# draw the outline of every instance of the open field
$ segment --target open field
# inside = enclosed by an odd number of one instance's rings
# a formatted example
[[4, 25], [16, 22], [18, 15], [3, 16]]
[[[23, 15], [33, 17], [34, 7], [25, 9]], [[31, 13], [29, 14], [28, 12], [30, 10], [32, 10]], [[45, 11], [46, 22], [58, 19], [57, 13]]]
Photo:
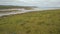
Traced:
[[60, 34], [60, 10], [47, 10], [43, 11], [39, 11], [37, 12], [35, 11], [36, 12], [31, 12], [22, 14], [18, 14], [14, 15], [4, 16], [0, 17], [0, 34]]

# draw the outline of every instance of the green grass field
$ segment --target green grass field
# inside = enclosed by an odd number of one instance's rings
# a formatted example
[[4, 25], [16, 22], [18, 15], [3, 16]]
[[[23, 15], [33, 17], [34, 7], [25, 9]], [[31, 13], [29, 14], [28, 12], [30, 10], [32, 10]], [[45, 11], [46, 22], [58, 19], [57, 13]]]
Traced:
[[47, 11], [43, 11], [39, 12], [41, 11], [35, 12], [31, 12], [22, 14], [12, 15], [0, 17], [0, 34], [60, 34], [60, 10], [45, 10]]

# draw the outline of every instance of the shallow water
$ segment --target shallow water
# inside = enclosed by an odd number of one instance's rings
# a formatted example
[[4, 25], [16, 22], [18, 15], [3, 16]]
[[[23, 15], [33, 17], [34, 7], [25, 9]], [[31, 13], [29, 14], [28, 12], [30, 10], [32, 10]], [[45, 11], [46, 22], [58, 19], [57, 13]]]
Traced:
[[41, 9], [36, 9], [36, 8], [32, 10], [23, 10], [11, 11], [5, 11], [7, 10], [3, 11], [0, 11], [0, 16], [8, 15], [15, 14], [26, 13], [26, 12], [37, 11]]
[[15, 14], [19, 14], [28, 12], [37, 11], [49, 10], [53, 10], [54, 8], [49, 9], [45, 9], [35, 8], [32, 10], [18, 10], [17, 8], [17, 11], [6, 11], [7, 9], [4, 11], [0, 11], [0, 16], [8, 15]]

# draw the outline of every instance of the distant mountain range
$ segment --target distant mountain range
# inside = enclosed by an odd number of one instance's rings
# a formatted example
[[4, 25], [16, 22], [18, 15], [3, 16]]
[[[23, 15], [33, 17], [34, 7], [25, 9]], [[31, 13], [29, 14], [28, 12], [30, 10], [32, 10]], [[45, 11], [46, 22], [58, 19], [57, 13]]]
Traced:
[[0, 5], [0, 9], [4, 9], [13, 8], [38, 8], [35, 6], [18, 6], [6, 5]]

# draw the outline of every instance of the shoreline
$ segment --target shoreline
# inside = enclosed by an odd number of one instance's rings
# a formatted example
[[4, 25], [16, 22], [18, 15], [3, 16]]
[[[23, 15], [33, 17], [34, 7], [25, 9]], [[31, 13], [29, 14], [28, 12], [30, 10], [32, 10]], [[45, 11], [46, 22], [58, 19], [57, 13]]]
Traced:
[[[6, 13], [0, 13], [0, 17], [5, 16], [17, 14], [27, 13], [28, 12], [39, 11], [51, 10], [58, 10], [56, 9], [35, 9], [33, 10], [23, 10], [19, 11], [21, 10], [13, 11], [9, 11], [11, 12], [7, 11]], [[2, 10], [2, 12], [3, 12], [3, 11]], [[5, 11], [4, 10], [4, 12], [5, 12]]]

